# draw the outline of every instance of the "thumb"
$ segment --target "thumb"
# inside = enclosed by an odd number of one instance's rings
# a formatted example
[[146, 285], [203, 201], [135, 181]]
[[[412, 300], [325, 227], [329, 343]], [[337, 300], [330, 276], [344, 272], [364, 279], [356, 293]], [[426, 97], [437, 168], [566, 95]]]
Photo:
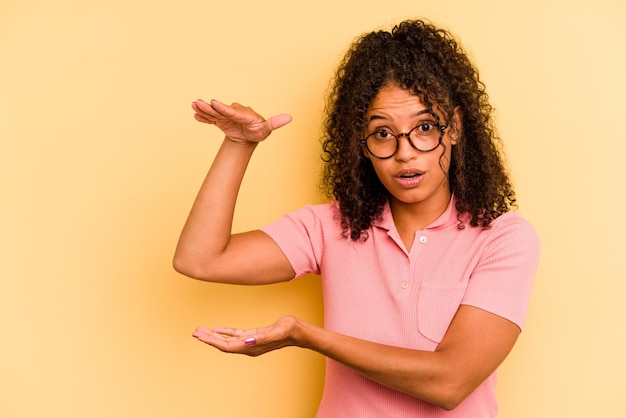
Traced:
[[291, 122], [292, 118], [290, 115], [286, 114], [280, 114], [282, 115], [278, 115], [270, 117], [267, 121], [271, 130], [275, 130], [280, 128], [285, 125]]

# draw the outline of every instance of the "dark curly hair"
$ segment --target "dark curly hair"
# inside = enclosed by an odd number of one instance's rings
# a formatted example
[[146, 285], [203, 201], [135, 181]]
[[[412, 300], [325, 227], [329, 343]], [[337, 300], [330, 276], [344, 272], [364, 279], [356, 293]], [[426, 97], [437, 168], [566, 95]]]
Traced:
[[363, 35], [353, 43], [337, 70], [327, 97], [322, 159], [325, 163], [322, 172], [321, 189], [326, 195], [339, 203], [342, 227], [345, 235], [353, 240], [366, 239], [368, 230], [374, 220], [379, 219], [389, 194], [378, 178], [369, 159], [364, 156], [360, 143], [367, 122], [365, 118], [368, 106], [383, 86], [393, 83], [419, 96], [426, 105], [432, 108], [436, 106], [446, 120], [451, 121], [456, 106], [462, 111], [462, 127], [455, 127], [462, 135], [453, 149], [448, 176], [451, 191], [454, 195], [459, 216], [459, 230], [464, 228], [466, 219], [472, 227], [488, 228], [492, 220], [515, 206], [515, 194], [503, 161], [502, 144], [496, 132], [492, 118], [493, 108], [489, 103], [488, 96], [476, 70], [462, 48], [450, 33], [421, 20], [401, 22], [390, 31], [377, 31]]

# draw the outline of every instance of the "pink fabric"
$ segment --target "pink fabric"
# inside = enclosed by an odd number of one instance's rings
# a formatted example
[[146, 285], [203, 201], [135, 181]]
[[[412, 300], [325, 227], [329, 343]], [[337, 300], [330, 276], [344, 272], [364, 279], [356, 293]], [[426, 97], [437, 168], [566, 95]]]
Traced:
[[[475, 306], [503, 317], [522, 327], [526, 316], [532, 284], [539, 256], [539, 241], [535, 230], [515, 212], [509, 212], [497, 218], [487, 230], [467, 226], [462, 230], [457, 229], [457, 213], [452, 203], [442, 216], [427, 228], [417, 232], [411, 249], [408, 253], [397, 232], [388, 205], [384, 211], [383, 220], [372, 227], [366, 242], [355, 242], [342, 238], [336, 207], [332, 203], [306, 207], [285, 216], [263, 229], [282, 249], [299, 277], [309, 273], [322, 274], [325, 327], [335, 332], [385, 344], [433, 352], [444, 335], [458, 307], [462, 304]], [[322, 417], [465, 417], [480, 418], [495, 417], [497, 412], [495, 393], [496, 373], [492, 375], [454, 410], [447, 412], [430, 404], [375, 383], [333, 360], [328, 359], [324, 392], [317, 416]]]

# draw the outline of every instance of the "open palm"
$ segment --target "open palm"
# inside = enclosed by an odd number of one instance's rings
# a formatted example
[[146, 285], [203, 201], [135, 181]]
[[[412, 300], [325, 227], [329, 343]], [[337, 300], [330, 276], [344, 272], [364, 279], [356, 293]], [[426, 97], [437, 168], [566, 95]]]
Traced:
[[200, 122], [216, 125], [232, 141], [240, 143], [257, 143], [267, 138], [273, 130], [277, 129], [285, 125], [291, 121], [291, 116], [284, 114], [271, 117], [267, 120], [257, 113], [252, 108], [235, 103], [229, 106], [216, 100], [212, 100], [208, 103], [202, 100], [198, 100], [192, 103], [192, 107], [195, 112], [194, 118]]

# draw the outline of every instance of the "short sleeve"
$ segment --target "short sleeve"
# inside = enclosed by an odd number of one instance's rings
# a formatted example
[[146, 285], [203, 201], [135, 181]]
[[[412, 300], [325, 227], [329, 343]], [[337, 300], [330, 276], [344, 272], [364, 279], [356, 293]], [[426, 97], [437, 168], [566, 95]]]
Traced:
[[462, 303], [480, 308], [512, 321], [522, 329], [527, 315], [532, 287], [540, 255], [540, 243], [538, 235], [532, 226], [515, 212], [508, 212], [495, 220], [492, 224], [492, 228], [489, 239], [484, 243], [479, 261], [469, 280], [468, 287]]
[[274, 222], [260, 229], [270, 236], [278, 245], [287, 258], [295, 272], [295, 278], [311, 273], [319, 274], [324, 245], [324, 239], [327, 234], [326, 230], [333, 222], [333, 210], [331, 204], [309, 205], [283, 216]]

